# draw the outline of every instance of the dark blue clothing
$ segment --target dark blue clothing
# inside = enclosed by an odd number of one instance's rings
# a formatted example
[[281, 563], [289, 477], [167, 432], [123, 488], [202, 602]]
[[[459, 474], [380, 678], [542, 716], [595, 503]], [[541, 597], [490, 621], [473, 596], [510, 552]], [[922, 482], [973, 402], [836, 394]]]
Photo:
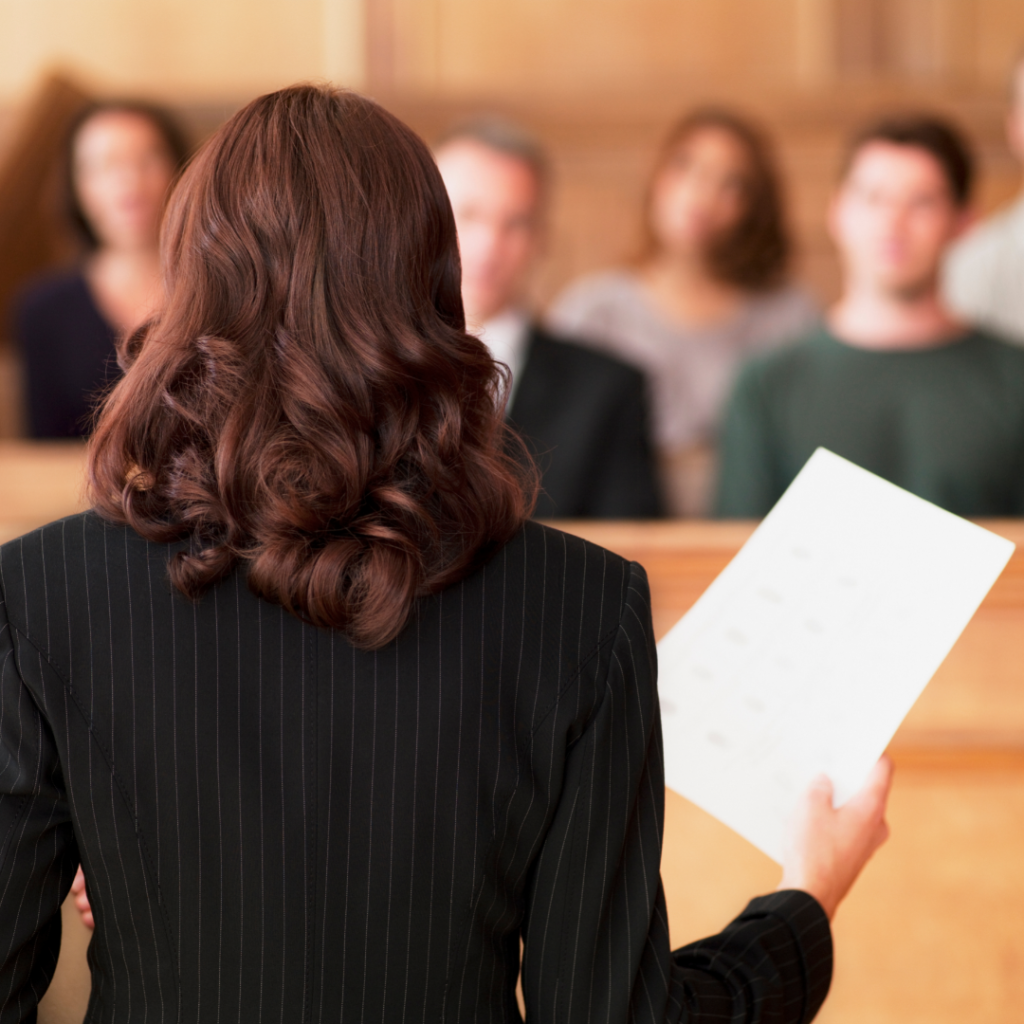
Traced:
[[119, 374], [115, 349], [116, 331], [98, 309], [81, 269], [52, 273], [36, 280], [22, 294], [15, 304], [15, 334], [25, 365], [27, 418], [29, 434], [35, 438], [79, 437], [87, 433], [96, 398]]

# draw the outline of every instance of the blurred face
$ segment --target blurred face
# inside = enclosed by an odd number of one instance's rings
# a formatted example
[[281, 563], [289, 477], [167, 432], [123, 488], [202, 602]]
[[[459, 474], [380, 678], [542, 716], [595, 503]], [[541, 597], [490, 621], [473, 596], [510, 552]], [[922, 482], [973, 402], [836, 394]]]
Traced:
[[437, 162], [451, 202], [458, 233], [462, 270], [462, 294], [468, 322], [477, 327], [521, 299], [531, 265], [539, 249], [540, 194], [539, 183], [531, 167], [523, 161], [471, 140], [455, 140], [437, 152]]
[[159, 130], [147, 117], [136, 113], [112, 111], [94, 115], [80, 128], [73, 148], [73, 174], [75, 191], [83, 213], [102, 246], [117, 248], [151, 247], [156, 243], [164, 202], [174, 174], [173, 158]]
[[867, 143], [856, 156], [830, 211], [830, 229], [848, 274], [859, 283], [893, 297], [916, 298], [934, 287], [944, 250], [965, 224], [965, 212], [956, 204], [943, 169], [936, 158], [921, 148], [879, 141]]
[[660, 248], [668, 254], [690, 256], [704, 253], [710, 244], [736, 226], [744, 215], [746, 208], [750, 167], [745, 145], [729, 131], [714, 126], [696, 130], [672, 152], [654, 180], [650, 210], [651, 229]]

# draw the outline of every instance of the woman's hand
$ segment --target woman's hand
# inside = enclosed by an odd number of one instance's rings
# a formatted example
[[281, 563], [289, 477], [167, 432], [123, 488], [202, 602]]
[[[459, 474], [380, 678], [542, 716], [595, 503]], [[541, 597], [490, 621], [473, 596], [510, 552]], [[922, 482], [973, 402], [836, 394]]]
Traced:
[[70, 891], [75, 895], [75, 904], [86, 927], [90, 929], [94, 929], [94, 920], [86, 888], [86, 884], [82, 868], [80, 864]]
[[832, 919], [838, 906], [871, 856], [888, 839], [889, 829], [884, 817], [893, 771], [891, 760], [884, 756], [875, 766], [861, 790], [840, 808], [833, 808], [833, 784], [823, 775], [816, 779], [802, 799], [792, 822], [780, 889], [800, 889], [814, 896]]

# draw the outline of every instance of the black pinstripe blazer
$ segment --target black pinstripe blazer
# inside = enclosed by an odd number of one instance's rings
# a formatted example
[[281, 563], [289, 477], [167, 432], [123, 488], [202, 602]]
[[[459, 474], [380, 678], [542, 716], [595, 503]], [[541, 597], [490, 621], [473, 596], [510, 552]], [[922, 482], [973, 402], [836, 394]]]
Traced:
[[539, 1022], [808, 1021], [826, 996], [831, 970], [830, 928], [817, 902], [800, 892], [757, 898], [721, 935], [671, 953], [659, 873], [663, 800], [662, 758], [647, 584], [642, 568], [562, 533], [532, 524], [473, 577], [422, 604], [397, 642], [369, 654], [254, 597], [236, 573], [193, 605], [171, 591], [164, 575], [168, 550], [86, 513], [49, 526], [0, 548], [0, 1022], [31, 1020], [54, 967], [60, 938], [59, 907], [81, 857], [97, 922], [89, 954], [93, 983], [89, 1022], [515, 1021], [520, 934], [528, 1019]]

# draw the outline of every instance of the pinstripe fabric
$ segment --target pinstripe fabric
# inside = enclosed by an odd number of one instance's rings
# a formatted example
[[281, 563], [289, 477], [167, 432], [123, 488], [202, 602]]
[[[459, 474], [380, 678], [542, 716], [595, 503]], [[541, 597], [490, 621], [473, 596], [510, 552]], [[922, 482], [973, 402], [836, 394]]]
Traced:
[[755, 900], [721, 935], [671, 954], [659, 875], [663, 790], [655, 663], [646, 581], [642, 568], [557, 531], [531, 524], [475, 576], [422, 604], [398, 642], [368, 654], [255, 598], [234, 574], [194, 606], [171, 592], [164, 575], [168, 551], [86, 513], [46, 527], [0, 549], [0, 1022], [29, 1020], [53, 970], [59, 941], [59, 907], [81, 856], [97, 923], [89, 957], [94, 980], [89, 1022], [312, 1021], [505, 1022], [519, 1020], [514, 993], [521, 933], [528, 1019], [542, 1022], [807, 1021], [829, 988], [832, 946], [827, 921], [811, 897], [787, 892]]

